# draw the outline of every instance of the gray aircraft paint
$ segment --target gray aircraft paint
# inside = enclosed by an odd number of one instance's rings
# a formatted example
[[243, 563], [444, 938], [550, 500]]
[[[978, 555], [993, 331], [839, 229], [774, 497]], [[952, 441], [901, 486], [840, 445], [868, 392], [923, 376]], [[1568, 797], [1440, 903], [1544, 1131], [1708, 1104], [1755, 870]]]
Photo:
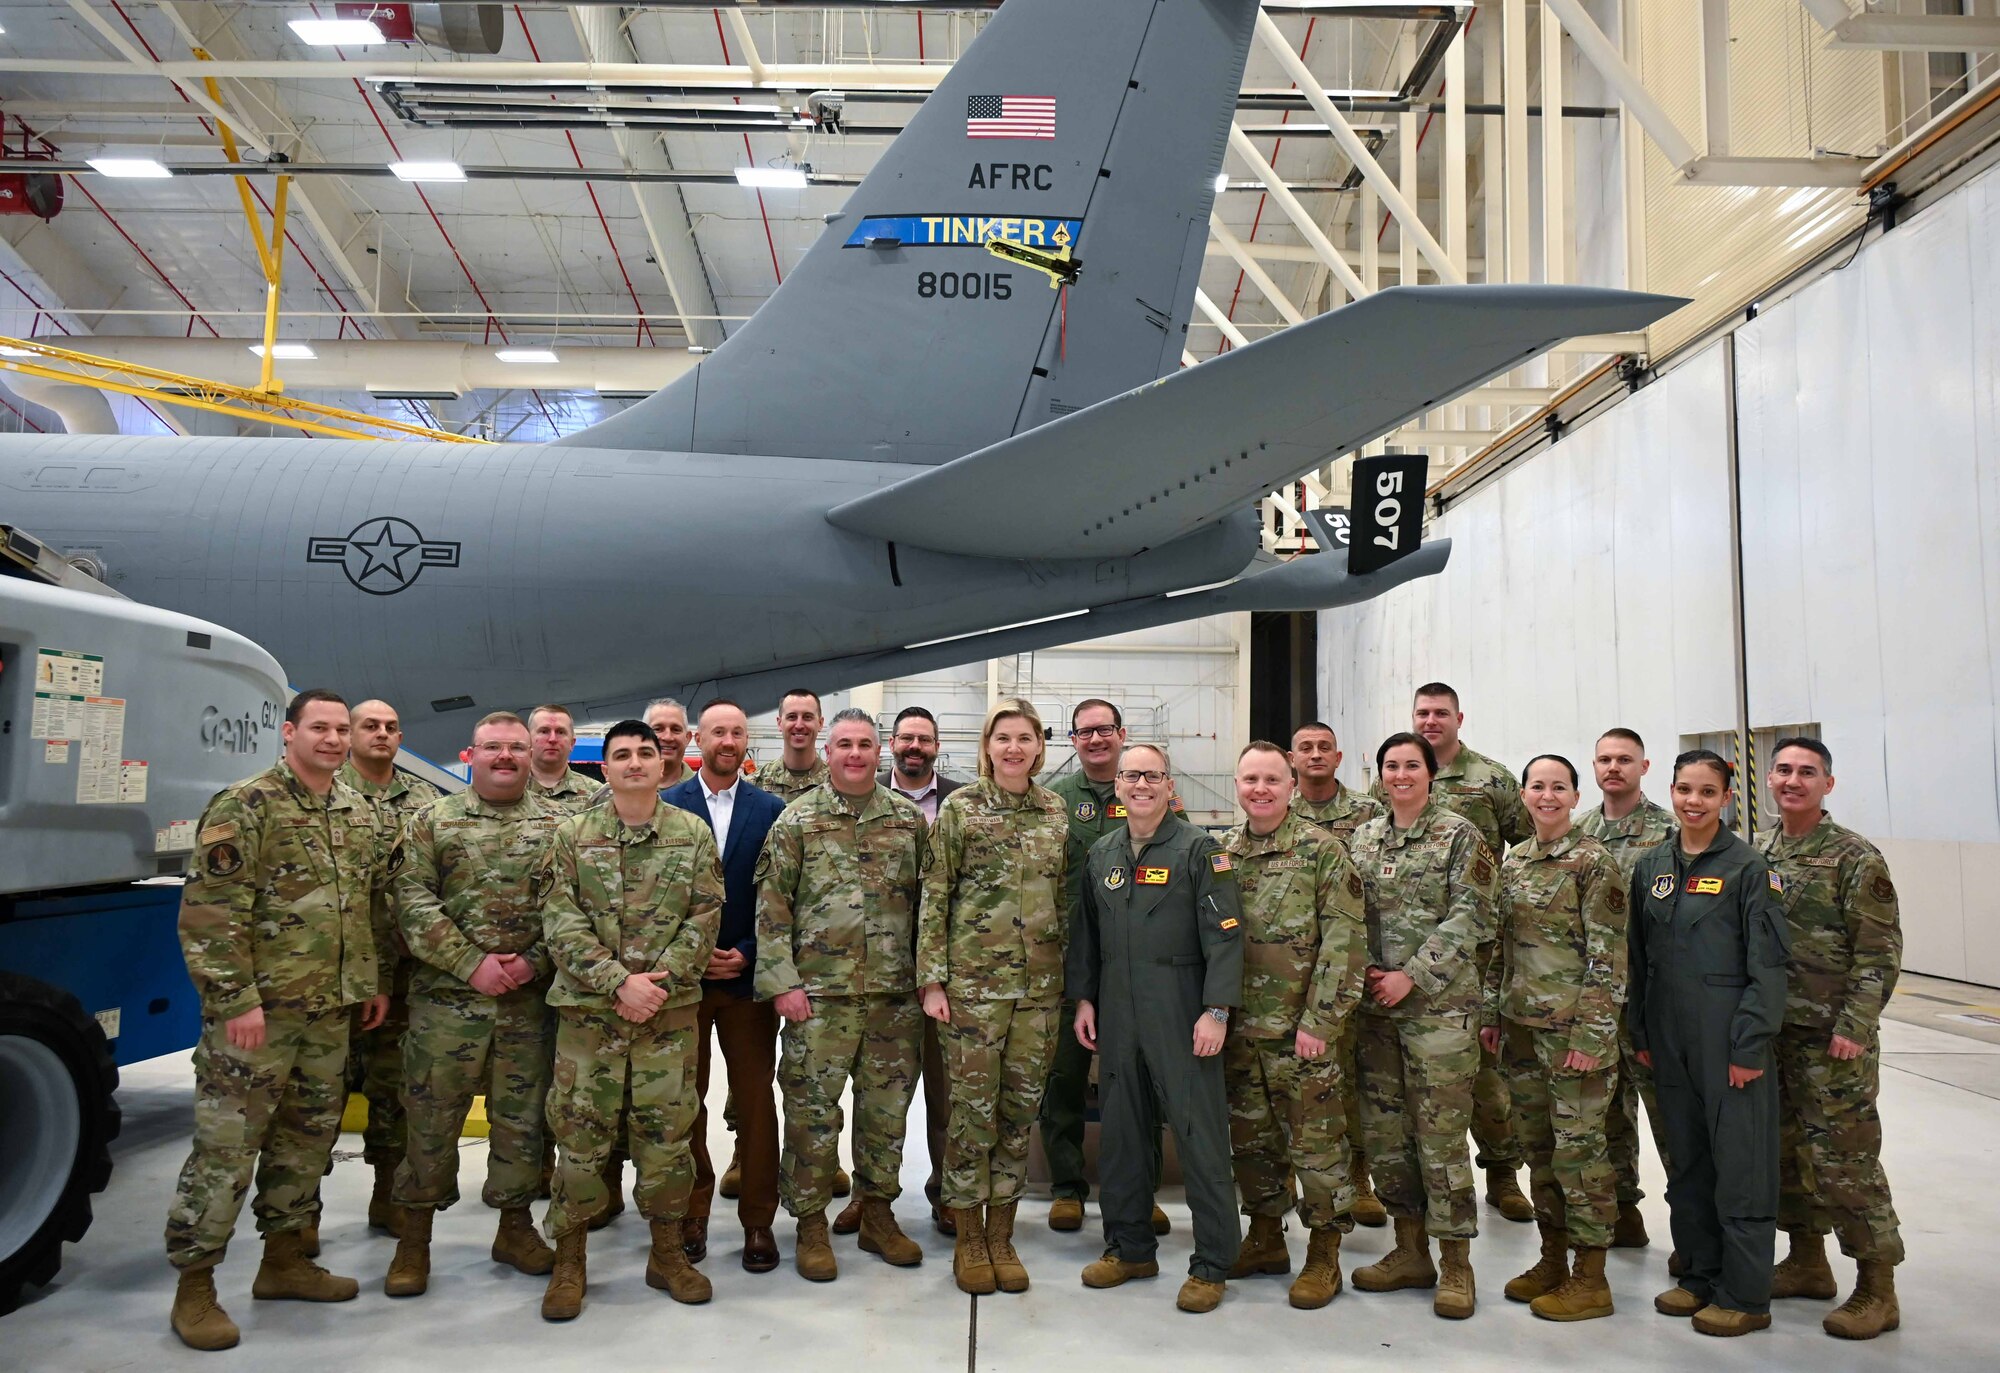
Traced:
[[[1442, 566], [1447, 550], [1432, 547], [1367, 578], [1348, 578], [1335, 557], [1275, 565], [1257, 555], [1253, 497], [1567, 335], [1643, 325], [1670, 301], [1569, 287], [1538, 297], [1471, 290], [1452, 299], [1472, 348], [1433, 340], [1420, 293], [1398, 292], [1265, 340], [1203, 382], [1205, 368], [1157, 382], [1179, 356], [1222, 148], [1257, 6], [1249, 0], [1014, 0], [997, 14], [770, 303], [686, 379], [610, 421], [555, 444], [470, 446], [269, 438], [11, 437], [0, 441], [5, 516], [72, 554], [92, 554], [127, 596], [229, 626], [275, 653], [294, 682], [397, 703], [413, 750], [449, 757], [482, 711], [558, 699], [596, 717], [630, 713], [652, 695], [728, 693], [759, 710], [794, 681], [827, 689], [1226, 610], [1311, 609], [1350, 603]], [[1082, 221], [1073, 246], [1082, 274], [1066, 293], [974, 246], [843, 247], [868, 217], [964, 214]], [[965, 135], [971, 95], [1053, 95], [1055, 140], [984, 140]], [[1146, 485], [1234, 447], [1230, 477], [1127, 524], [1105, 554], [1085, 530], [1148, 499]], [[1287, 404], [1285, 432], [1261, 432], [1265, 377], [1303, 369], [1307, 386], [1340, 398], [1346, 368], [1366, 377], [1352, 403]], [[1010, 271], [1007, 300], [920, 297], [922, 273]], [[1177, 449], [1189, 402], [1205, 413], [1198, 453]], [[1040, 436], [1025, 433], [1072, 406], [1087, 407]]]

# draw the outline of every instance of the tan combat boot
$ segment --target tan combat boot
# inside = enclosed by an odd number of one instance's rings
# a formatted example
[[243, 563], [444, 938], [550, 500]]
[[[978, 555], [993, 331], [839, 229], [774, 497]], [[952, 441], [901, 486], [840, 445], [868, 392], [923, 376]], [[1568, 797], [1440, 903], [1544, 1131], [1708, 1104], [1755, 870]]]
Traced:
[[1693, 1316], [1691, 1323], [1696, 1331], [1705, 1335], [1721, 1337], [1734, 1337], [1769, 1328], [1772, 1317], [1767, 1313], [1749, 1313], [1709, 1304]]
[[1692, 1317], [1707, 1306], [1707, 1302], [1684, 1287], [1677, 1285], [1655, 1296], [1653, 1305], [1657, 1312], [1670, 1317], [1683, 1318]]
[[892, 1266], [909, 1267], [921, 1264], [924, 1255], [921, 1247], [901, 1230], [893, 1213], [891, 1202], [886, 1198], [856, 1195], [860, 1207], [857, 1227], [859, 1232], [858, 1246], [862, 1251], [877, 1254]]
[[1052, 1201], [1048, 1218], [1049, 1229], [1059, 1232], [1073, 1232], [1081, 1229], [1084, 1217], [1083, 1202], [1075, 1198], [1057, 1197]]
[[1578, 1248], [1575, 1252], [1575, 1262], [1567, 1278], [1553, 1290], [1532, 1300], [1529, 1307], [1534, 1315], [1547, 1320], [1567, 1322], [1610, 1316], [1614, 1311], [1612, 1293], [1604, 1275], [1606, 1250], [1602, 1248]]
[[492, 1261], [510, 1266], [524, 1274], [534, 1276], [546, 1275], [552, 1271], [555, 1259], [554, 1250], [543, 1241], [532, 1223], [529, 1207], [503, 1208], [490, 1253]]
[[218, 1304], [213, 1279], [213, 1266], [180, 1271], [171, 1314], [172, 1327], [179, 1338], [190, 1348], [202, 1351], [215, 1351], [234, 1347], [240, 1340], [240, 1330]]
[[820, 1211], [797, 1217], [795, 1248], [795, 1266], [802, 1277], [814, 1282], [830, 1282], [838, 1277], [838, 1265], [831, 1246], [825, 1211]]
[[1030, 1285], [1029, 1276], [1012, 1243], [1012, 1236], [1018, 1201], [991, 1205], [986, 1208], [985, 1230], [989, 1256], [998, 1290], [1011, 1293], [1027, 1291]]
[[1431, 1258], [1423, 1220], [1417, 1218], [1395, 1217], [1394, 1222], [1396, 1241], [1394, 1249], [1375, 1263], [1355, 1270], [1351, 1279], [1358, 1289], [1374, 1292], [1386, 1292], [1410, 1288], [1429, 1288], [1436, 1285], [1439, 1276]]
[[1082, 1269], [1081, 1280], [1085, 1286], [1096, 1289], [1104, 1289], [1118, 1286], [1132, 1279], [1158, 1276], [1159, 1268], [1156, 1260], [1141, 1262], [1126, 1262], [1113, 1250], [1106, 1250], [1102, 1256]]
[[1516, 1168], [1502, 1165], [1489, 1167], [1485, 1170], [1487, 1182], [1485, 1199], [1499, 1210], [1503, 1217], [1511, 1221], [1524, 1222], [1535, 1219], [1534, 1207], [1519, 1187]]
[[1858, 1280], [1854, 1291], [1844, 1304], [1824, 1318], [1823, 1327], [1827, 1333], [1839, 1338], [1854, 1340], [1872, 1339], [1884, 1332], [1899, 1329], [1900, 1311], [1894, 1284], [1894, 1267], [1887, 1263], [1864, 1261], [1858, 1265]]
[[319, 1220], [317, 1215], [309, 1224], [298, 1232], [302, 1251], [309, 1258], [316, 1258], [321, 1254], [320, 1229]]
[[1246, 1235], [1240, 1247], [1238, 1257], [1229, 1274], [1230, 1278], [1237, 1279], [1259, 1274], [1281, 1275], [1291, 1271], [1291, 1261], [1284, 1235], [1283, 1216], [1253, 1215]]
[[1162, 1208], [1155, 1204], [1151, 1209], [1150, 1222], [1155, 1235], [1165, 1235], [1171, 1232], [1171, 1221]]
[[374, 1181], [367, 1212], [368, 1225], [372, 1229], [400, 1237], [401, 1209], [393, 1203], [394, 1164], [378, 1162], [373, 1165]]
[[1388, 1215], [1386, 1209], [1374, 1192], [1366, 1158], [1357, 1152], [1353, 1155], [1352, 1178], [1356, 1196], [1351, 1214], [1356, 1224], [1371, 1228], [1378, 1228], [1387, 1225]]
[[683, 1220], [653, 1219], [651, 1223], [652, 1244], [644, 1278], [649, 1287], [666, 1291], [677, 1302], [684, 1304], [703, 1304], [712, 1299], [712, 1283], [690, 1264], [683, 1248]]
[[1802, 1298], [1820, 1300], [1833, 1299], [1837, 1294], [1837, 1286], [1825, 1252], [1825, 1237], [1808, 1231], [1791, 1231], [1788, 1256], [1774, 1267], [1771, 1299]]
[[1557, 1289], [1569, 1276], [1567, 1237], [1565, 1232], [1544, 1224], [1540, 1226], [1541, 1240], [1541, 1256], [1531, 1268], [1506, 1283], [1503, 1291], [1506, 1299], [1527, 1303]]
[[262, 1263], [253, 1281], [252, 1296], [261, 1300], [295, 1300], [319, 1302], [349, 1301], [358, 1295], [359, 1285], [355, 1279], [332, 1274], [318, 1265], [305, 1253], [302, 1233], [298, 1231], [272, 1233], [266, 1236]]
[[587, 1288], [586, 1249], [588, 1226], [577, 1226], [556, 1239], [555, 1263], [541, 1306], [542, 1318], [549, 1321], [564, 1321], [576, 1318], [580, 1313]]
[[1198, 1314], [1213, 1312], [1222, 1302], [1226, 1288], [1225, 1282], [1204, 1279], [1191, 1275], [1184, 1282], [1177, 1296], [1176, 1305], [1181, 1311]]
[[1475, 1283], [1469, 1257], [1469, 1240], [1441, 1238], [1439, 1242], [1440, 1259], [1438, 1284], [1433, 1304], [1434, 1314], [1445, 1319], [1467, 1319], [1475, 1312]]
[[857, 1233], [861, 1228], [863, 1199], [858, 1192], [850, 1196], [848, 1203], [835, 1217], [831, 1223], [832, 1233], [838, 1235], [848, 1235]]
[[626, 1209], [623, 1188], [623, 1173], [625, 1157], [622, 1153], [612, 1152], [601, 1175], [608, 1192], [607, 1204], [588, 1222], [588, 1228], [594, 1232], [608, 1225]]
[[953, 1259], [953, 1274], [959, 1289], [970, 1294], [987, 1295], [997, 1291], [997, 1279], [985, 1232], [983, 1209], [976, 1207], [952, 1208], [957, 1227]]
[[384, 1294], [394, 1297], [421, 1295], [426, 1291], [430, 1266], [430, 1244], [436, 1211], [430, 1207], [409, 1207], [404, 1209], [399, 1242], [384, 1280]]
[[734, 1200], [740, 1196], [741, 1184], [740, 1158], [733, 1152], [730, 1161], [717, 1180], [717, 1192], [722, 1198]]
[[1299, 1309], [1318, 1309], [1328, 1305], [1341, 1290], [1343, 1281], [1339, 1263], [1341, 1232], [1331, 1224], [1311, 1231], [1306, 1262], [1289, 1290], [1289, 1305]]
[[1636, 1202], [1620, 1203], [1610, 1246], [1616, 1248], [1646, 1248], [1650, 1242], [1643, 1216]]

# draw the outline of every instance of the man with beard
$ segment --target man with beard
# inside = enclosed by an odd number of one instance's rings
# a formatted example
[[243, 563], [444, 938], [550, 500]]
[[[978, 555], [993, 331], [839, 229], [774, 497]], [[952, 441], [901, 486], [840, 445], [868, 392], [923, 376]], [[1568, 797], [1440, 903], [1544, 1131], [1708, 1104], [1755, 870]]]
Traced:
[[696, 1023], [698, 1112], [692, 1136], [696, 1180], [682, 1239], [689, 1260], [699, 1262], [706, 1256], [708, 1223], [716, 1177], [708, 1151], [706, 1097], [712, 1066], [711, 1035], [720, 1044], [736, 1113], [739, 1214], [745, 1236], [743, 1267], [754, 1273], [775, 1269], [779, 1258], [771, 1229], [777, 1205], [778, 1125], [771, 1089], [775, 1077], [777, 1020], [773, 1006], [755, 999], [756, 933], [756, 865], [771, 824], [784, 809], [782, 801], [741, 778], [749, 734], [746, 713], [734, 702], [716, 698], [702, 707], [696, 736], [703, 761], [696, 775], [665, 791], [662, 799], [706, 822], [712, 830], [724, 873], [725, 897], [716, 942], [703, 975]]

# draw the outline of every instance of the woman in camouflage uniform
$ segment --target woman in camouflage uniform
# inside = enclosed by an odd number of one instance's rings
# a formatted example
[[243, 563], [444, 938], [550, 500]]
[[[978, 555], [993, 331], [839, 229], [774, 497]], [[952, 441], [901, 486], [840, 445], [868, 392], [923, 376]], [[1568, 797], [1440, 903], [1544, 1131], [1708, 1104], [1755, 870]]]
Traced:
[[[1369, 958], [1358, 1043], [1363, 1123], [1378, 1193], [1395, 1224], [1396, 1248], [1382, 1260], [1353, 1272], [1354, 1285], [1365, 1292], [1437, 1287], [1433, 1312], [1450, 1320], [1470, 1317], [1476, 1304], [1468, 1241], [1477, 1234], [1477, 1213], [1467, 1141], [1480, 1056], [1477, 1029], [1481, 995], [1477, 950], [1491, 938], [1497, 870], [1476, 826], [1430, 799], [1437, 766], [1432, 746], [1418, 735], [1394, 734], [1378, 749], [1377, 766], [1391, 810], [1357, 829], [1350, 849], [1365, 886]], [[1429, 1255], [1429, 1235], [1439, 1238], [1442, 1274]]]
[[[1617, 1215], [1616, 1174], [1609, 1161], [1605, 1119], [1615, 1087], [1618, 1007], [1624, 996], [1628, 899], [1620, 868], [1602, 844], [1573, 827], [1579, 774], [1566, 758], [1545, 754], [1531, 761], [1522, 776], [1522, 795], [1535, 829], [1534, 838], [1510, 851], [1502, 864], [1498, 956], [1489, 963], [1481, 1044], [1498, 1055], [1509, 1078], [1515, 1125], [1526, 1151], [1542, 1248], [1540, 1261], [1506, 1285], [1505, 1294], [1547, 1320], [1572, 1321], [1611, 1315], [1614, 1303], [1602, 1267]], [[1570, 1247], [1577, 1252], [1573, 1273], [1567, 1260]]]
[[918, 978], [924, 1012], [943, 1025], [951, 1104], [941, 1201], [957, 1222], [954, 1277], [965, 1292], [1024, 1291], [1030, 1280], [1010, 1241], [1015, 1213], [1025, 1180], [1030, 1133], [1038, 1112], [1059, 1029], [1068, 912], [1065, 881], [1067, 810], [1062, 798], [1032, 782], [1045, 758], [1043, 722], [1029, 702], [1008, 698], [989, 711], [981, 736], [978, 782], [955, 791], [941, 806], [928, 853], [918, 937]]

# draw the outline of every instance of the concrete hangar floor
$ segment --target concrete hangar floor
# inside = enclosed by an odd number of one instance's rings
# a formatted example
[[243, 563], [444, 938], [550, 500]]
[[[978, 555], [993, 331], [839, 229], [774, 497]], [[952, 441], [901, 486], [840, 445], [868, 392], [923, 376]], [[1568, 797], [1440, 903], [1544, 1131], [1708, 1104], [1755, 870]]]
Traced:
[[[1909, 976], [1899, 987], [1883, 1030], [1885, 1155], [1911, 1257], [1899, 1274], [1903, 1329], [1857, 1346], [1825, 1337], [1818, 1322], [1833, 1303], [1781, 1301], [1772, 1330], [1737, 1341], [1712, 1341], [1651, 1310], [1650, 1297], [1666, 1284], [1667, 1220], [1662, 1178], [1649, 1146], [1646, 1211], [1653, 1247], [1613, 1252], [1608, 1269], [1619, 1310], [1611, 1319], [1553, 1326], [1500, 1296], [1502, 1283], [1534, 1261], [1536, 1230], [1484, 1208], [1473, 1252], [1481, 1305], [1473, 1320], [1455, 1324], [1431, 1316], [1428, 1293], [1362, 1294], [1349, 1287], [1324, 1311], [1292, 1311], [1283, 1278], [1235, 1281], [1220, 1312], [1195, 1318], [1172, 1308], [1190, 1245], [1187, 1208], [1174, 1188], [1162, 1200], [1176, 1227], [1161, 1244], [1162, 1276], [1104, 1293], [1083, 1289], [1077, 1273], [1097, 1253], [1096, 1206], [1078, 1235], [1049, 1232], [1043, 1199], [1025, 1203], [1016, 1241], [1035, 1284], [1026, 1295], [968, 1298], [951, 1286], [948, 1242], [924, 1220], [921, 1096], [914, 1109], [899, 1217], [927, 1251], [921, 1268], [896, 1271], [837, 1237], [841, 1276], [833, 1285], [808, 1284], [791, 1269], [791, 1223], [777, 1225], [784, 1266], [765, 1276], [744, 1273], [731, 1202], [711, 1229], [712, 1304], [682, 1308], [642, 1282], [647, 1229], [631, 1209], [591, 1240], [588, 1305], [577, 1322], [550, 1326], [537, 1315], [543, 1281], [494, 1266], [487, 1256], [495, 1215], [476, 1201], [485, 1141], [465, 1141], [460, 1183], [471, 1197], [439, 1220], [429, 1295], [392, 1301], [379, 1290], [395, 1242], [365, 1229], [368, 1178], [355, 1136], [344, 1137], [328, 1190], [323, 1263], [363, 1281], [358, 1301], [330, 1306], [252, 1301], [248, 1291], [258, 1251], [247, 1210], [217, 1287], [245, 1335], [236, 1351], [199, 1355], [180, 1346], [167, 1325], [173, 1282], [160, 1248], [163, 1217], [191, 1130], [192, 1071], [184, 1053], [127, 1069], [116, 1171], [85, 1242], [71, 1247], [59, 1280], [0, 1323], [0, 1369], [280, 1368], [289, 1373], [529, 1369], [970, 1370], [1324, 1369], [1347, 1366], [1514, 1370], [1541, 1365], [1616, 1371], [1717, 1364], [1762, 1369], [1993, 1370], [2000, 1345], [2000, 1030], [1951, 1018], [1972, 1013], [2000, 1017], [2000, 991]], [[1387, 1229], [1355, 1231], [1342, 1253], [1346, 1270], [1390, 1248]], [[727, 1157], [718, 1073], [710, 1112], [716, 1156]], [[1289, 1233], [1296, 1265], [1305, 1246], [1295, 1220]], [[1853, 1266], [1834, 1258], [1844, 1293]]]

